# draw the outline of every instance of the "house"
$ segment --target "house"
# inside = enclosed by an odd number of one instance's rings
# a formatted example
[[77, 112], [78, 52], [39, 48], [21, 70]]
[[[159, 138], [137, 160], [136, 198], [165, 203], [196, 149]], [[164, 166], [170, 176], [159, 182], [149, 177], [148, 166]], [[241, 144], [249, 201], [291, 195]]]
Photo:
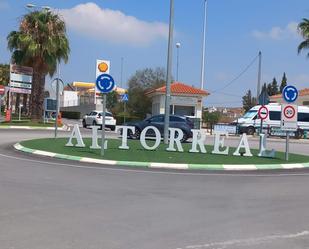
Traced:
[[[309, 106], [309, 88], [306, 88], [299, 91], [298, 99], [296, 100], [294, 104], [306, 106]], [[282, 97], [282, 94], [276, 94], [278, 95], [270, 96], [270, 102], [274, 103], [278, 103], [280, 104], [285, 103], [285, 102]]]
[[[175, 82], [171, 84], [170, 114], [172, 114], [189, 116], [193, 118], [201, 119], [202, 117], [203, 98], [208, 96], [210, 94], [207, 91], [190, 86], [180, 82]], [[165, 113], [165, 102], [166, 86], [164, 86], [150, 91], [145, 94], [152, 99], [152, 115], [163, 114]]]

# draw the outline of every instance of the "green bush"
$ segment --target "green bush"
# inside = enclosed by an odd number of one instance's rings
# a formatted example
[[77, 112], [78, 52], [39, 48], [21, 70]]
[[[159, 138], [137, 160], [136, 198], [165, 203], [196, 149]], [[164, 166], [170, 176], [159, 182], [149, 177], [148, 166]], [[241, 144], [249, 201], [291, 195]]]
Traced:
[[63, 111], [61, 112], [62, 118], [74, 119], [78, 119], [79, 120], [81, 116], [81, 113], [79, 112], [67, 111]]
[[129, 114], [125, 114], [121, 113], [116, 116], [113, 117], [116, 119], [116, 124], [118, 125], [122, 125], [124, 122], [124, 118], [125, 116], [125, 121], [126, 123], [129, 122], [142, 120], [141, 118], [134, 116], [130, 116]]

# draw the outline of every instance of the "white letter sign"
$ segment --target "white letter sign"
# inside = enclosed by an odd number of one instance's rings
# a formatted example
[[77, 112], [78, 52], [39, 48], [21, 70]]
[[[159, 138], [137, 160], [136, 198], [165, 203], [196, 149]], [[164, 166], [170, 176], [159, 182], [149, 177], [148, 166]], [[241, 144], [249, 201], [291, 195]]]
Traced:
[[98, 149], [102, 148], [98, 145], [98, 132], [99, 126], [90, 126], [90, 127], [92, 130], [92, 145], [89, 147], [92, 149]]
[[[65, 146], [72, 147], [85, 147], [85, 145], [82, 138], [80, 131], [79, 126], [78, 124], [75, 124], [71, 134], [68, 142]], [[72, 142], [73, 138], [75, 138], [77, 140], [77, 144], [75, 145], [74, 146]]]
[[260, 146], [261, 144], [260, 150], [258, 156], [261, 157], [265, 157], [274, 158], [275, 156], [275, 151], [273, 148], [268, 154], [266, 148], [267, 147], [266, 144], [266, 135], [264, 134], [260, 134], [260, 141], [261, 139]]
[[[170, 151], [178, 151], [182, 152], [184, 151], [181, 144], [181, 139], [183, 138], [183, 134], [184, 135], [182, 130], [178, 128], [169, 128], [170, 134], [170, 136], [169, 147], [165, 150]], [[177, 139], [175, 136], [177, 131], [178, 134]], [[174, 146], [176, 142], [177, 149], [176, 150]]]
[[[201, 153], [206, 153], [206, 150], [204, 144], [206, 136], [205, 134], [200, 131], [202, 130], [192, 129], [192, 136], [193, 134], [192, 141], [192, 146], [189, 152], [196, 153], [200, 152], [201, 151]], [[199, 146], [200, 150], [200, 151], [198, 150], [197, 146]]]
[[[147, 150], [154, 150], [160, 145], [161, 137], [160, 131], [155, 127], [153, 126], [148, 126], [141, 132], [140, 141], [142, 146]], [[149, 129], [152, 129], [155, 133], [155, 137], [156, 141], [154, 145], [151, 147], [147, 145], [146, 140], [146, 134]]]
[[129, 145], [128, 147], [127, 142], [128, 130], [131, 130], [134, 135], [135, 131], [135, 127], [133, 126], [116, 126], [116, 133], [117, 131], [122, 129], [122, 145], [117, 148], [122, 149], [128, 150], [129, 149]]
[[239, 143], [238, 147], [234, 153], [232, 154], [235, 156], [241, 156], [239, 152], [241, 148], [244, 148], [245, 150], [244, 156], [250, 157], [254, 156], [251, 153], [249, 146], [249, 145], [246, 133], [243, 133], [241, 139], [240, 143]]
[[225, 147], [227, 148], [223, 151], [219, 151], [221, 150], [219, 149], [224, 147], [224, 137], [221, 138], [223, 139], [219, 139], [222, 137], [220, 136], [224, 136], [228, 137], [228, 133], [226, 132], [215, 131], [214, 133], [215, 137], [214, 146], [214, 151], [213, 149], [212, 154], [215, 154], [228, 155], [229, 151], [229, 147]]

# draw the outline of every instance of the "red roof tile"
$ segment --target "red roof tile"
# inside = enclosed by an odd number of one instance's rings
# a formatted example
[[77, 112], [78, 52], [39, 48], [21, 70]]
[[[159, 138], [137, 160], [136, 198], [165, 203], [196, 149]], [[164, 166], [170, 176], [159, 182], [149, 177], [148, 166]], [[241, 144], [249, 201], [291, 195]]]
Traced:
[[[202, 95], [209, 95], [209, 92], [187, 85], [183, 83], [177, 82], [175, 82], [171, 84], [171, 94], [185, 94]], [[161, 87], [150, 91], [146, 94], [157, 93], [165, 93], [166, 91], [166, 86]]]
[[[306, 88], [299, 91], [299, 96], [305, 96], [309, 95], [309, 88]], [[275, 99], [282, 98], [282, 94], [278, 94], [276, 95], [270, 96], [270, 98]]]

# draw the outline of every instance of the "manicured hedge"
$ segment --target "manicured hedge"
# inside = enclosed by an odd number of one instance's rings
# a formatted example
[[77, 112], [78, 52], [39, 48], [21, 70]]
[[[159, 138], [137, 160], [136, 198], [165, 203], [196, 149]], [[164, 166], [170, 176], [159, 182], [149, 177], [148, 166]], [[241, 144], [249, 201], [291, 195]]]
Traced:
[[[129, 122], [142, 120], [144, 119], [134, 116], [125, 115], [125, 121], [126, 123]], [[113, 117], [116, 119], [116, 124], [118, 125], [122, 125], [124, 122], [124, 115], [118, 115]]]
[[63, 111], [61, 112], [62, 118], [75, 119], [80, 119], [81, 117], [81, 113], [79, 112], [67, 111]]

